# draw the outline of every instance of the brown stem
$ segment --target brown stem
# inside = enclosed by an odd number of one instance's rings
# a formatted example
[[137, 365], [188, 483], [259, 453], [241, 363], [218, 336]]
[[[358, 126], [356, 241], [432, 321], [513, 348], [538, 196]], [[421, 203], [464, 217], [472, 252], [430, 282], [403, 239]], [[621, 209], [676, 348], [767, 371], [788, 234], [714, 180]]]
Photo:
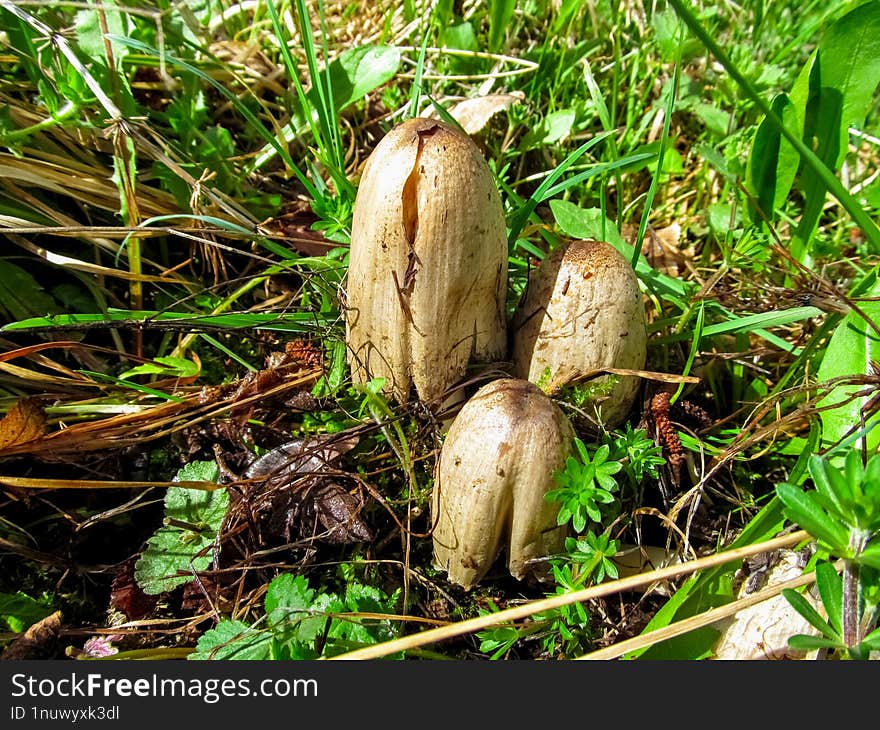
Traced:
[[851, 648], [856, 646], [860, 642], [859, 629], [859, 582], [860, 572], [859, 565], [856, 561], [845, 560], [843, 571], [842, 624], [843, 640], [846, 646]]

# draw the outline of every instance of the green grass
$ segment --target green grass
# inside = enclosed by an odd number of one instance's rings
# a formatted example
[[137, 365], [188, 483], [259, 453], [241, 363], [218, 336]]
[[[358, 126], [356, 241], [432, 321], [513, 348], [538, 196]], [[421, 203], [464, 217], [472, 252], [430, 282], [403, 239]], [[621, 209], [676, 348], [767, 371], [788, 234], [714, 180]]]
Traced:
[[[30, 413], [33, 447], [16, 440], [13, 421], [0, 422], [0, 476], [170, 481], [180, 466], [213, 457], [215, 443], [233, 473], [286, 440], [353, 431], [358, 444], [333, 462], [348, 495], [356, 494], [373, 542], [316, 543], [296, 534], [297, 525], [261, 525], [305, 542], [285, 558], [269, 551], [260, 571], [245, 571], [242, 555], [260, 551], [240, 512], [229, 514], [241, 530], [228, 550], [232, 583], [217, 584], [229, 621], [258, 626], [266, 614], [262, 599], [253, 600], [277, 574], [305, 572], [316, 595], [359, 606], [345, 585], [374, 586], [383, 611], [419, 617], [420, 606], [439, 600], [453, 619], [565, 587], [516, 584], [497, 572], [470, 595], [457, 595], [431, 564], [428, 511], [433, 465], [443, 435], [438, 415], [352, 387], [345, 352], [344, 293], [353, 210], [363, 162], [389, 128], [418, 112], [457, 122], [454, 107], [462, 98], [510, 94], [474, 135], [494, 174], [507, 217], [510, 312], [548, 252], [573, 237], [609, 240], [633, 264], [650, 315], [647, 370], [672, 376], [671, 384], [647, 377], [629, 423], [661, 444], [650, 398], [668, 385], [683, 457], [680, 475], [667, 463], [657, 480], [630, 481], [618, 496], [620, 511], [593, 526], [594, 535], [626, 543], [672, 544], [681, 555], [768, 540], [784, 525], [776, 485], [811, 483], [803, 452], [826, 454], [836, 464], [848, 450], [860, 449], [864, 461], [879, 450], [877, 264], [880, 263], [877, 86], [880, 81], [878, 4], [492, 1], [383, 4], [265, 0], [252, 8], [223, 1], [183, 10], [172, 3], [0, 4], [0, 405], [10, 415]], [[10, 492], [0, 492], [0, 537], [38, 552], [0, 550], [0, 594], [27, 594], [71, 612], [84, 626], [100, 627], [112, 590], [105, 574], [88, 587], [63, 583], [60, 565], [39, 561], [38, 554], [68, 553], [77, 521], [93, 520], [88, 539], [76, 543], [87, 571], [103, 552], [121, 564], [162, 524], [157, 506], [130, 506], [128, 494], [87, 499], [49, 494], [32, 514]], [[453, 657], [571, 656], [600, 642], [602, 628], [581, 614], [544, 615], [552, 629], [535, 635], [511, 625], [484, 636], [486, 651], [471, 635], [443, 650]], [[733, 599], [731, 566], [680, 581], [670, 601], [649, 595], [650, 629]], [[383, 619], [382, 630], [336, 636], [334, 651], [410, 631], [398, 618]], [[712, 634], [701, 633], [650, 650], [647, 655], [704, 657]], [[561, 404], [592, 451], [625, 432], [595, 433], [561, 395]], [[188, 616], [177, 593], [151, 619]], [[561, 556], [556, 575], [581, 588], [571, 556]], [[151, 425], [119, 416], [129, 404], [160, 420]], [[66, 445], [63, 467], [49, 454], [53, 437]], [[137, 454], [137, 466], [125, 466], [120, 449]], [[133, 509], [150, 523], [131, 531]]]

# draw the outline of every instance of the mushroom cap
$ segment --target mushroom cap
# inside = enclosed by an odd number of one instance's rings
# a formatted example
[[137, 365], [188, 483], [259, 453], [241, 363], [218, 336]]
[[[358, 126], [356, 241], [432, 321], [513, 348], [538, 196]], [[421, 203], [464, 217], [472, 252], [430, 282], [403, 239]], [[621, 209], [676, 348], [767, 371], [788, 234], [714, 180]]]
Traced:
[[[538, 384], [547, 394], [552, 394], [576, 380], [603, 368], [643, 369], [645, 364], [647, 336], [644, 306], [637, 278], [629, 262], [609, 243], [591, 240], [577, 240], [555, 249], [540, 264], [514, 316], [512, 357], [515, 375]], [[607, 426], [617, 425], [625, 419], [638, 391], [639, 379], [635, 376], [606, 375], [589, 381], [587, 405], [594, 404], [600, 409], [601, 419]]]
[[556, 486], [553, 473], [564, 468], [565, 459], [570, 454], [574, 432], [568, 419], [550, 398], [532, 383], [519, 379], [500, 379], [483, 386], [462, 408], [453, 422], [442, 447], [436, 468], [432, 507], [434, 562], [437, 567], [446, 571], [451, 582], [470, 588], [484, 577], [503, 548], [507, 546], [508, 571], [518, 580], [530, 573], [540, 574], [543, 567], [529, 562], [561, 551], [567, 527], [557, 525], [558, 506], [544, 499], [544, 495]]
[[503, 207], [490, 170], [477, 145], [468, 137], [442, 121], [416, 118], [396, 126], [380, 142], [367, 160], [357, 193], [353, 215], [347, 293], [346, 327], [353, 381], [360, 384], [377, 377], [386, 378], [386, 392], [405, 403], [413, 384], [421, 401], [433, 401], [464, 376], [468, 362], [499, 360], [505, 356], [507, 329], [504, 310], [507, 280], [507, 245]]

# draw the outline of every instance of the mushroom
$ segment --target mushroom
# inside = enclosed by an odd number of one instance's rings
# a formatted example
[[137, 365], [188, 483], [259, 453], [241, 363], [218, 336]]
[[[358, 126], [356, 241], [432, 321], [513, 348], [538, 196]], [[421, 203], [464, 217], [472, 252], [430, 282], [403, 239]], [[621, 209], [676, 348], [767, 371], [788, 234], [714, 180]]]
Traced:
[[574, 433], [570, 422], [552, 400], [533, 384], [520, 379], [499, 379], [481, 387], [464, 405], [453, 422], [442, 446], [435, 471], [435, 483], [432, 497], [433, 551], [435, 566], [448, 572], [448, 580], [469, 589], [484, 577], [503, 548], [507, 546], [507, 565], [510, 573], [519, 580], [533, 573], [540, 578], [542, 572], [534, 561], [563, 549], [566, 527], [557, 525], [558, 506], [544, 499], [545, 494], [555, 486], [554, 473], [562, 469], [571, 449]]
[[[553, 250], [539, 266], [514, 316], [512, 356], [515, 375], [538, 384], [545, 392], [552, 395], [564, 387], [606, 369], [644, 369], [647, 335], [644, 308], [637, 278], [629, 262], [609, 243], [591, 240], [577, 240]], [[611, 374], [590, 380], [586, 388], [578, 386], [579, 406], [598, 409], [603, 423], [613, 427], [624, 420], [637, 394], [639, 380], [636, 376]]]
[[357, 194], [353, 215], [347, 294], [346, 330], [353, 381], [360, 384], [378, 377], [385, 378], [385, 392], [406, 403], [412, 384], [422, 402], [433, 401], [463, 377], [469, 362], [500, 360], [505, 356], [507, 341], [505, 302], [507, 279], [507, 250], [505, 221], [501, 201], [491, 172], [477, 145], [468, 137], [442, 121], [418, 118], [399, 124], [383, 138], [367, 160]]

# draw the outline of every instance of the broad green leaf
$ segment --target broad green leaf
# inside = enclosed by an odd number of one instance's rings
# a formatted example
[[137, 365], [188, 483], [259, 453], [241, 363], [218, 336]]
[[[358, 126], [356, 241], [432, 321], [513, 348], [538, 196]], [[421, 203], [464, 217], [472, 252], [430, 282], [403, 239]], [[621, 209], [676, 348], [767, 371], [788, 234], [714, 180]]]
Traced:
[[[229, 499], [227, 489], [199, 490], [169, 486], [165, 499], [165, 525], [155, 532], [135, 565], [135, 579], [146, 594], [154, 595], [169, 591], [192, 580], [194, 574], [210, 567], [215, 539], [228, 507]], [[175, 481], [215, 481], [219, 475], [215, 462], [193, 462], [178, 471]]]
[[18, 632], [23, 631], [52, 613], [52, 609], [20, 591], [13, 594], [5, 593], [0, 593], [0, 617], [8, 626], [11, 631]]
[[20, 267], [5, 260], [0, 259], [0, 314], [11, 320], [17, 320], [40, 315], [52, 314], [58, 311], [58, 306], [53, 297], [48, 294], [32, 275]]
[[[821, 382], [845, 376], [871, 375], [873, 362], [880, 362], [880, 336], [869, 323], [852, 310], [839, 323], [829, 341], [816, 377]], [[835, 444], [861, 422], [861, 412], [871, 397], [870, 393], [857, 398], [852, 396], [865, 387], [857, 384], [847, 385], [838, 385], [816, 405], [823, 408], [839, 403], [838, 407], [821, 411], [820, 416], [823, 427], [823, 442], [827, 447]], [[875, 452], [880, 446], [880, 415], [876, 412], [866, 419], [866, 428], [874, 427], [866, 436], [868, 453]], [[861, 300], [858, 306], [874, 324], [880, 323], [880, 301], [869, 301]], [[876, 285], [868, 296], [875, 297], [880, 296], [880, 285]], [[858, 448], [861, 438], [851, 447]]]
[[[75, 22], [77, 45], [89, 59], [103, 59], [105, 55], [105, 40], [97, 10], [82, 10], [77, 13]], [[130, 32], [127, 15], [113, 8], [111, 3], [102, 7], [102, 12], [107, 25], [108, 32], [120, 36], [128, 36]], [[122, 59], [129, 52], [127, 47], [115, 41], [109, 41], [113, 51], [114, 60], [118, 68], [121, 68]]]
[[[329, 67], [330, 81], [333, 93], [333, 101], [337, 110], [343, 109], [392, 79], [399, 69], [400, 63], [400, 50], [395, 46], [368, 45], [345, 50], [338, 58], [331, 62]], [[310, 97], [315, 91], [310, 90], [306, 95]]]
[[618, 249], [626, 245], [615, 223], [608, 219], [599, 208], [583, 208], [573, 203], [560, 199], [552, 199], [549, 204], [559, 229], [565, 234], [575, 239], [592, 239], [609, 242]]
[[264, 660], [269, 658], [271, 633], [251, 627], [241, 621], [223, 620], [218, 623], [216, 627], [205, 632], [199, 639], [197, 643], [197, 650], [187, 656], [187, 660]]
[[785, 512], [788, 518], [832, 549], [837, 555], [845, 555], [848, 549], [849, 535], [848, 531], [824, 511], [819, 506], [809, 493], [804, 492], [798, 488], [788, 484], [779, 484], [776, 488], [776, 493], [785, 505]]
[[815, 139], [822, 143], [821, 135], [826, 131], [834, 133], [834, 138], [827, 141], [827, 160], [831, 169], [838, 169], [847, 151], [850, 126], [861, 128], [873, 106], [873, 97], [880, 81], [880, 2], [865, 2], [844, 15], [831, 25], [821, 39], [817, 51], [802, 71], [792, 90], [791, 99], [802, 112], [806, 140]]
[[822, 617], [809, 601], [801, 595], [798, 591], [791, 589], [783, 589], [782, 594], [795, 610], [812, 626], [824, 636], [838, 641], [841, 639], [834, 630]]
[[[790, 97], [802, 121], [804, 142], [831, 171], [838, 170], [847, 152], [850, 126], [861, 128], [868, 113], [872, 108], [873, 95], [880, 81], [880, 2], [866, 2], [852, 10], [835, 22], [822, 37], [818, 47], [802, 70], [792, 89]], [[792, 254], [803, 261], [824, 207], [827, 185], [812, 167], [805, 167], [799, 185], [804, 197], [804, 209], [792, 245]]]
[[549, 145], [557, 143], [569, 136], [576, 119], [576, 113], [574, 109], [567, 108], [552, 112], [543, 118], [534, 129], [527, 134], [523, 144], [527, 146]]
[[[747, 167], [747, 178], [749, 189], [756, 197], [761, 211], [768, 220], [773, 220], [777, 209], [783, 205], [794, 182], [799, 163], [799, 155], [789, 142], [783, 137], [777, 127], [765, 118], [756, 131]], [[780, 93], [772, 100], [771, 107], [789, 130], [796, 134], [800, 134], [800, 124], [795, 107], [786, 94]]]

